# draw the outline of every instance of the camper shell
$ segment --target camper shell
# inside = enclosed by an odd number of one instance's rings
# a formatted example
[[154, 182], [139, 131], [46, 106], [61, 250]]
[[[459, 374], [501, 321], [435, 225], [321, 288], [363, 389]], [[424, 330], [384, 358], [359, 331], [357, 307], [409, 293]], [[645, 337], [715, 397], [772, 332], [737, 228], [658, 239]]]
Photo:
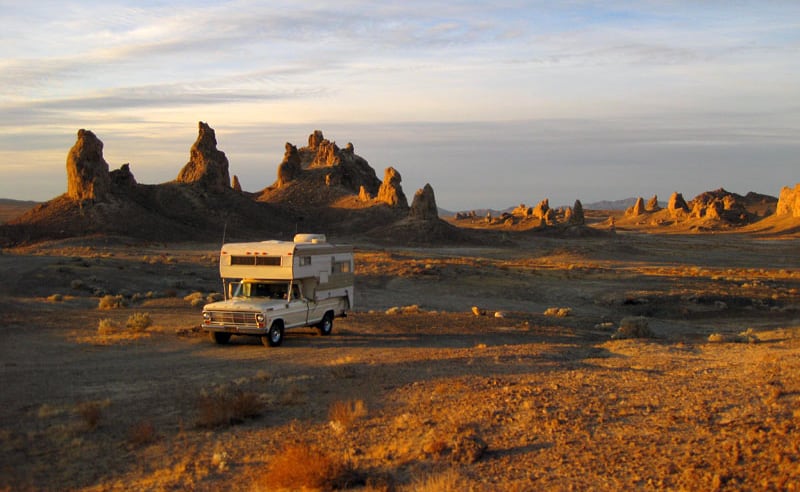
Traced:
[[349, 245], [329, 244], [323, 234], [297, 234], [292, 241], [270, 241], [223, 244], [220, 253], [219, 269], [223, 284], [224, 300], [208, 304], [203, 309], [203, 327], [216, 343], [227, 343], [232, 334], [261, 336], [265, 345], [276, 346], [282, 343], [284, 329], [315, 325], [324, 336], [331, 333], [334, 318], [344, 316], [353, 306], [354, 280], [353, 248]]

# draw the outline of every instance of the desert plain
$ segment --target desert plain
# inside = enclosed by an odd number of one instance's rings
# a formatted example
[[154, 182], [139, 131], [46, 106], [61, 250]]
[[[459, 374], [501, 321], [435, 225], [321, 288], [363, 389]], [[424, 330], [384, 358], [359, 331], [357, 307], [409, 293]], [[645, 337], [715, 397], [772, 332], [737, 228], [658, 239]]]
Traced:
[[771, 237], [735, 232], [698, 234], [619, 230], [614, 234], [569, 239], [510, 232], [495, 244], [414, 247], [377, 244], [356, 238], [330, 237], [330, 242], [352, 242], [356, 252], [356, 301], [352, 314], [335, 322], [332, 336], [321, 337], [312, 329], [290, 330], [281, 348], [265, 348], [257, 338], [234, 337], [229, 345], [217, 346], [199, 329], [202, 304], [220, 292], [217, 264], [219, 243], [160, 243], [106, 236], [55, 240], [5, 248], [0, 256], [0, 355], [3, 389], [0, 393], [0, 490], [366, 490], [370, 491], [645, 490], [798, 490], [800, 482], [800, 261], [797, 235]]

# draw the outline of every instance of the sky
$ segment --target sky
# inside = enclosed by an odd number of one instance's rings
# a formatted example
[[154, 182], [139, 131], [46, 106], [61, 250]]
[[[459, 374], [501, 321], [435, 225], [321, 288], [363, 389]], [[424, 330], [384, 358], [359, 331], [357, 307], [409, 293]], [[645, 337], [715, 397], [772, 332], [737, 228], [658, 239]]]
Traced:
[[549, 198], [551, 206], [657, 195], [664, 201], [676, 190], [688, 198], [720, 187], [742, 194], [752, 191], [778, 196], [781, 188], [800, 182], [800, 1], [491, 1], [316, 1], [196, 0], [0, 1], [0, 198], [47, 200], [66, 192], [65, 160], [80, 128], [91, 130], [104, 142], [104, 156], [112, 170], [128, 162], [139, 183], [155, 184], [173, 180], [187, 160], [201, 120], [215, 129], [218, 144], [246, 191], [257, 191], [274, 183], [286, 141], [302, 147], [316, 128], [342, 148], [350, 141], [382, 178], [386, 166], [399, 170], [407, 197], [430, 182], [439, 206], [446, 209], [502, 208]]

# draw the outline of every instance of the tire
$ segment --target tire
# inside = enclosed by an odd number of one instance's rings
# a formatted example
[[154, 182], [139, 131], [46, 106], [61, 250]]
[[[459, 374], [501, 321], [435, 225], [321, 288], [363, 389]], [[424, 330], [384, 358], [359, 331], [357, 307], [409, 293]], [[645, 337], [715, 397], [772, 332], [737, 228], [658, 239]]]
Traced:
[[228, 343], [231, 337], [231, 333], [209, 331], [209, 339], [219, 345], [224, 345]]
[[333, 314], [330, 312], [326, 312], [322, 319], [317, 325], [320, 335], [327, 336], [331, 334], [333, 329]]
[[275, 321], [271, 326], [267, 334], [261, 337], [262, 345], [270, 347], [276, 347], [281, 345], [283, 340], [284, 334], [284, 329], [282, 321]]

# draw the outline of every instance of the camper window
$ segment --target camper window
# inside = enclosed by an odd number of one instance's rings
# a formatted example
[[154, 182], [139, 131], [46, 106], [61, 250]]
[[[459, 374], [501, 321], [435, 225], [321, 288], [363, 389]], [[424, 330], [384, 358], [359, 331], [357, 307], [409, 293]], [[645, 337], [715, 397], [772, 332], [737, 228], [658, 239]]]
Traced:
[[334, 262], [333, 266], [333, 273], [348, 273], [351, 271], [350, 267], [351, 265], [349, 260], [345, 261]]

